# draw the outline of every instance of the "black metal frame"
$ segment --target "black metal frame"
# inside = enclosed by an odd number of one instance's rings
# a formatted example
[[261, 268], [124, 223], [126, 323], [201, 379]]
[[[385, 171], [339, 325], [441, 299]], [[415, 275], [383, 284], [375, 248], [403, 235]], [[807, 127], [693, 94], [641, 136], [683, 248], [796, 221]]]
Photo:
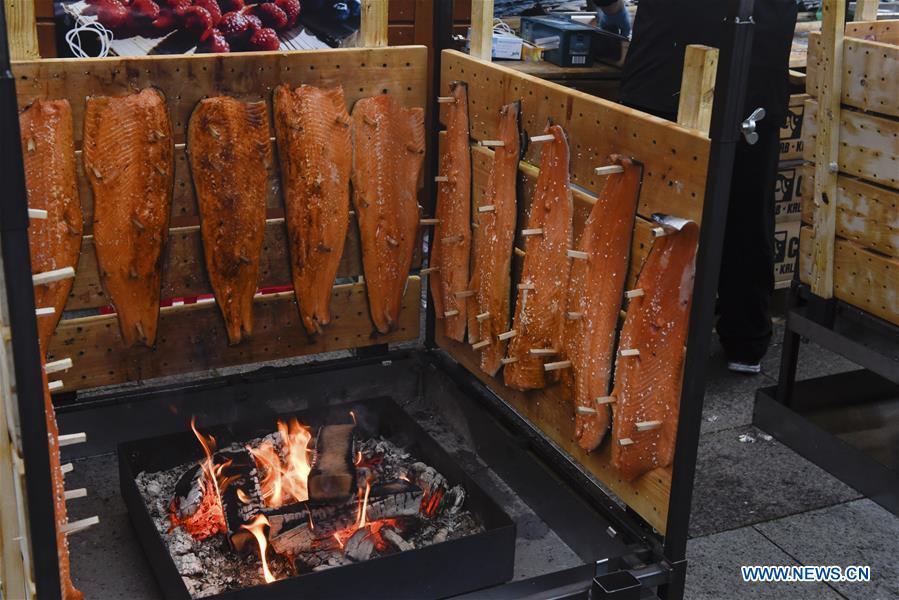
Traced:
[[[562, 477], [621, 529], [617, 534], [637, 541], [632, 556], [614, 561], [601, 561], [588, 569], [575, 569], [542, 578], [536, 587], [550, 586], [563, 597], [570, 591], [572, 597], [584, 597], [592, 587], [593, 598], [637, 598], [642, 588], [658, 586], [658, 596], [670, 599], [682, 598], [684, 588], [687, 533], [700, 426], [705, 375], [733, 162], [736, 143], [739, 138], [752, 38], [752, 0], [729, 0], [727, 43], [721, 50], [711, 131], [712, 140], [692, 306], [666, 537], [657, 536], [633, 511], [621, 509], [575, 464], [503, 401], [439, 351], [430, 351], [454, 377], [478, 391], [476, 396], [494, 408]], [[27, 235], [28, 224], [14, 80], [9, 68], [5, 19], [0, 6], [0, 65], [3, 69], [0, 112], [4, 125], [0, 142], [5, 160], [0, 167], [12, 189], [0, 207], [2, 246], [11, 319], [20, 416], [25, 455], [31, 541], [35, 548], [52, 548], [56, 543], [39, 359]], [[452, 0], [435, 0], [434, 90], [439, 89], [441, 51], [451, 46]], [[39, 598], [60, 598], [56, 553], [38, 551], [33, 558]], [[435, 348], [433, 311], [427, 311], [426, 348]], [[495, 590], [495, 598], [518, 598], [524, 584]]]
[[[868, 314], [841, 301], [821, 299], [813, 294], [808, 286], [794, 280], [789, 294], [787, 316], [778, 385], [757, 390], [753, 423], [793, 450], [858, 490], [895, 514], [899, 515], [899, 471], [896, 464], [886, 465], [864, 451], [842, 440], [833, 432], [810, 418], [813, 412], [823, 408], [857, 412], [882, 401], [899, 399], [899, 327]], [[800, 338], [805, 338], [858, 364], [862, 370], [796, 382]]]

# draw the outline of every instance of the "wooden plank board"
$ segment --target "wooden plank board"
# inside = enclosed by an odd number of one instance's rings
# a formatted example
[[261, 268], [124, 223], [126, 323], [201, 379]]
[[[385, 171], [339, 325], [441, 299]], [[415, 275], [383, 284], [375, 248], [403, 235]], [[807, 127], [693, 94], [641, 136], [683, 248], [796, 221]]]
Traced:
[[[846, 37], [844, 42], [842, 89], [841, 102], [845, 105], [864, 110], [899, 117], [899, 95], [896, 91], [896, 82], [899, 78], [899, 39], [891, 43], [867, 39], [860, 39], [853, 37]], [[810, 35], [809, 50], [809, 59], [806, 83], [808, 93], [814, 96], [820, 95], [820, 78], [823, 56], [821, 34], [815, 33]], [[889, 28], [899, 30], [899, 22], [894, 22]], [[860, 37], [871, 35], [863, 33]]]
[[[861, 246], [899, 259], [899, 192], [885, 188], [845, 175], [840, 175], [837, 184], [837, 209], [836, 232], [838, 236], [852, 241]], [[802, 220], [807, 224], [811, 224], [813, 217], [812, 197], [802, 192]], [[802, 166], [803, 174], [799, 180], [804, 189], [813, 184], [814, 172], [810, 166]]]
[[659, 532], [665, 534], [672, 472], [670, 468], [652, 470], [632, 482], [624, 481], [610, 463], [610, 445], [605, 442], [597, 452], [587, 453], [580, 448], [575, 440], [574, 429], [574, 402], [566, 396], [560, 385], [554, 385], [546, 389], [527, 392], [519, 392], [505, 387], [500, 380], [493, 378], [480, 371], [478, 354], [468, 346], [442, 336], [438, 330], [437, 341], [439, 346], [447, 351], [452, 357], [478, 377], [482, 382], [540, 430], [576, 461], [580, 466], [593, 475]]
[[490, 62], [492, 58], [493, 24], [494, 16], [494, 0], [471, 0], [471, 20], [470, 53], [472, 57], [480, 60]]
[[140, 381], [162, 376], [279, 359], [377, 344], [417, 339], [419, 335], [421, 286], [419, 277], [410, 277], [402, 305], [398, 329], [390, 334], [376, 337], [369, 317], [364, 283], [335, 286], [332, 296], [332, 322], [316, 340], [308, 338], [301, 324], [293, 292], [288, 292], [256, 297], [254, 304], [254, 334], [244, 343], [229, 347], [221, 315], [215, 303], [208, 302], [161, 309], [156, 349], [123, 348], [115, 314], [62, 321], [50, 343], [49, 360], [71, 356], [75, 365], [61, 378], [65, 385], [61, 391]]
[[[706, 136], [653, 116], [491, 63], [480, 62], [456, 51], [445, 51], [443, 58], [442, 90], [454, 79], [467, 81], [469, 85], [469, 105], [472, 136], [478, 140], [496, 139], [499, 111], [502, 105], [521, 99], [523, 124], [529, 136], [540, 134], [549, 118], [562, 125], [568, 133], [572, 158], [572, 181], [596, 196], [601, 189], [605, 178], [596, 176], [593, 168], [604, 165], [609, 154], [618, 153], [633, 157], [644, 164], [643, 190], [638, 212], [646, 218], [656, 211], [700, 221], [704, 197], [710, 141]], [[532, 164], [539, 164], [539, 144], [532, 144], [524, 158]]]
[[[840, 115], [840, 144], [838, 162], [840, 172], [851, 175], [895, 189], [899, 189], [899, 121], [850, 110], [841, 110]], [[813, 151], [818, 132], [817, 121], [818, 103], [810, 99], [806, 104], [803, 127], [805, 159], [814, 161]]]
[[13, 60], [34, 59], [39, 58], [39, 44], [36, 25], [35, 5], [33, 0], [4, 0], [4, 5], [7, 30], [7, 37], [9, 48], [9, 55]]
[[[899, 259], [883, 255], [866, 249], [852, 242], [839, 238], [835, 242], [835, 250], [833, 258], [834, 268], [834, 293], [835, 297], [880, 318], [899, 325], [899, 296], [896, 292], [899, 288]], [[811, 227], [803, 226], [800, 233], [800, 280], [807, 283], [811, 280], [811, 251], [814, 234]]]
[[871, 39], [879, 42], [891, 44], [899, 44], [899, 20], [890, 20], [876, 21], [875, 20], [863, 22], [851, 22], [846, 24], [845, 34], [850, 37], [866, 39]]
[[360, 35], [361, 45], [368, 48], [377, 48], [387, 46], [388, 20], [388, 0], [361, 0], [360, 31]]
[[680, 126], [700, 131], [705, 135], [709, 134], [713, 106], [719, 53], [717, 48], [702, 45], [692, 44], [687, 46], [685, 51], [683, 75], [681, 84], [677, 122]]

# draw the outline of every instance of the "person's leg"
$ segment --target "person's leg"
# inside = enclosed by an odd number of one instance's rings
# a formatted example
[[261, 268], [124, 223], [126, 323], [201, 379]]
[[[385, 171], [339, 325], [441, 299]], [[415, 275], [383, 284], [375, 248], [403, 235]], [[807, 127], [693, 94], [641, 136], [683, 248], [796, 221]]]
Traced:
[[772, 119], [766, 119], [759, 130], [759, 141], [753, 146], [742, 140], [737, 146], [720, 274], [717, 331], [729, 361], [757, 366], [766, 352], [772, 335], [769, 305], [774, 282], [773, 271], [774, 192], [779, 154], [779, 129]]

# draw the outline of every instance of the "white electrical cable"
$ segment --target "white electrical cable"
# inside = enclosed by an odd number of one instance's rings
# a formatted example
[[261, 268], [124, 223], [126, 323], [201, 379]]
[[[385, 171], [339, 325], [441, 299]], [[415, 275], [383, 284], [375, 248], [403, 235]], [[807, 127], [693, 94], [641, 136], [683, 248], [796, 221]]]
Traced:
[[81, 46], [80, 33], [89, 33], [97, 36], [100, 46], [98, 57], [105, 57], [109, 55], [111, 42], [114, 38], [113, 32], [105, 27], [98, 21], [83, 21], [79, 19], [76, 26], [65, 34], [65, 40], [75, 56], [81, 58], [93, 58], [85, 52]]
[[502, 34], [512, 36], [516, 36], [514, 30], [505, 22], [498, 18], [494, 19], [493, 29], [494, 33]]

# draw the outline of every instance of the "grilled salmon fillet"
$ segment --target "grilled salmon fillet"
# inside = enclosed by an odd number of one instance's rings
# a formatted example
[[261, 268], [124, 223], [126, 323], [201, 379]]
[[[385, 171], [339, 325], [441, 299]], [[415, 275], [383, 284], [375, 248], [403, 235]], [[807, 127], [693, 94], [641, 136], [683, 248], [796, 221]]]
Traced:
[[223, 316], [230, 345], [236, 345], [252, 333], [253, 298], [257, 289], [266, 218], [266, 203], [272, 158], [268, 112], [265, 102], [246, 103], [230, 97], [215, 97], [202, 100], [192, 112], [188, 127], [188, 149], [192, 176], [199, 209], [205, 262], [216, 301]]
[[609, 403], [598, 400], [608, 396], [612, 370], [615, 338], [627, 274], [642, 169], [629, 159], [613, 156], [610, 161], [623, 167], [623, 172], [609, 176], [586, 222], [576, 250], [585, 254], [572, 257], [566, 312], [563, 329], [564, 357], [572, 362], [572, 368], [564, 371], [563, 378], [573, 397], [575, 410], [575, 433], [580, 447], [589, 452], [599, 446], [610, 425]]
[[468, 291], [471, 242], [471, 153], [469, 143], [469, 121], [467, 99], [467, 84], [455, 81], [449, 84], [450, 93], [455, 102], [446, 105], [446, 136], [439, 166], [439, 176], [447, 177], [447, 181], [438, 182], [435, 217], [439, 220], [434, 229], [429, 267], [439, 269], [430, 275], [430, 284], [436, 317], [443, 325], [445, 336], [460, 342], [464, 341], [466, 326], [466, 308], [469, 303], [465, 297], [456, 295]]
[[88, 97], [84, 120], [83, 163], [94, 195], [94, 214], [93, 233], [99, 271], [103, 287], [116, 311], [124, 344], [129, 347], [139, 344], [154, 347], [159, 311], [163, 259], [173, 194], [174, 168], [174, 148], [172, 130], [164, 96], [156, 89], [148, 88], [137, 93], [122, 97]]
[[371, 317], [377, 332], [386, 333], [396, 329], [403, 295], [410, 269], [419, 226], [419, 211], [417, 193], [421, 186], [425, 144], [423, 108], [404, 108], [389, 94], [358, 100], [352, 110], [354, 143], [353, 166], [353, 199], [361, 237], [364, 275]]
[[508, 346], [508, 359], [515, 359], [503, 369], [506, 386], [520, 390], [537, 389], [545, 386], [548, 378], [557, 379], [557, 371], [547, 377], [543, 364], [548, 355], [534, 354], [532, 349], [561, 353], [562, 319], [567, 297], [568, 263], [567, 251], [571, 248], [572, 234], [572, 195], [569, 185], [569, 148], [565, 132], [560, 125], [548, 124], [544, 133], [553, 135], [553, 140], [544, 143], [541, 153], [541, 164], [527, 224], [527, 230], [540, 232], [526, 237], [525, 258], [517, 298], [513, 328], [516, 333]]
[[[29, 226], [29, 242], [33, 274], [66, 267], [76, 267], [79, 259], [83, 231], [82, 212], [77, 181], [71, 107], [67, 100], [37, 100], [20, 115], [20, 128], [29, 208], [47, 210], [47, 219], [31, 219]], [[34, 287], [35, 306], [39, 308], [55, 308], [54, 314], [37, 317], [40, 348], [45, 355], [50, 339], [61, 317], [74, 280], [72, 278]]]
[[521, 147], [519, 117], [521, 104], [517, 102], [501, 107], [497, 140], [504, 144], [495, 148], [493, 162], [488, 177], [486, 194], [478, 206], [494, 206], [491, 212], [478, 212], [476, 216], [478, 226], [475, 233], [473, 276], [468, 288], [477, 291], [471, 312], [482, 315], [488, 313], [487, 317], [475, 322], [469, 334], [469, 338], [491, 342], [481, 349], [480, 362], [481, 369], [492, 376], [499, 372], [508, 342], [497, 337], [509, 329], [511, 306], [511, 269], [517, 210], [517, 178]]
[[333, 287], [344, 248], [349, 222], [349, 181], [352, 162], [352, 135], [342, 87], [325, 89], [304, 85], [294, 91], [282, 84], [274, 92], [274, 121], [278, 147], [294, 288], [303, 325], [309, 334], [318, 334], [330, 321], [329, 306]]
[[82, 600], [83, 594], [76, 589], [71, 579], [70, 558], [68, 540], [62, 528], [68, 523], [67, 509], [66, 504], [64, 475], [62, 471], [59, 447], [59, 433], [55, 413], [48, 386], [47, 376], [43, 368], [45, 360], [41, 357], [45, 416], [46, 421], [51, 481], [54, 504], [54, 516], [61, 595], [63, 600]]
[[[669, 466], [673, 459], [677, 429], [685, 349], [693, 287], [699, 226], [688, 220], [679, 231], [666, 227], [667, 235], [655, 241], [638, 279], [637, 288], [643, 291], [643, 296], [630, 299], [621, 333], [615, 374], [611, 462], [626, 480], [631, 480], [655, 468]], [[638, 350], [639, 356], [622, 356], [622, 350]]]

